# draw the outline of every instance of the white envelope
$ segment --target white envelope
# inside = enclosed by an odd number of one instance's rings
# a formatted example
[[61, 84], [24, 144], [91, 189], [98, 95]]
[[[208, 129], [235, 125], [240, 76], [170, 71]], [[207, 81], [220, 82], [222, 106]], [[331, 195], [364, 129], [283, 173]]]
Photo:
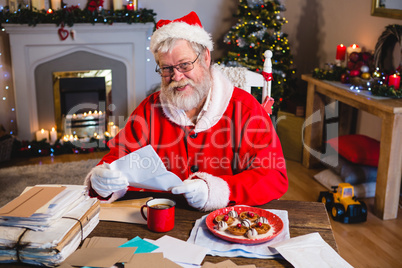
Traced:
[[288, 261], [296, 268], [328, 268], [332, 267], [353, 268], [350, 264], [345, 261], [331, 246], [323, 240], [319, 233], [312, 233], [300, 236], [289, 239], [270, 246], [270, 247], [275, 249]]
[[152, 243], [160, 247], [153, 252], [163, 252], [165, 258], [167, 258], [177, 263], [183, 264], [200, 265], [205, 257], [209, 249], [172, 237], [168, 235], [165, 235], [160, 238], [156, 240], [152, 240], [144, 239], [144, 240]]
[[175, 174], [167, 170], [160, 158], [150, 144], [131, 153], [121, 158], [116, 160], [110, 164], [110, 169], [121, 171], [128, 179], [129, 185], [134, 187], [155, 190], [168, 191], [173, 187], [183, 184], [182, 180]]

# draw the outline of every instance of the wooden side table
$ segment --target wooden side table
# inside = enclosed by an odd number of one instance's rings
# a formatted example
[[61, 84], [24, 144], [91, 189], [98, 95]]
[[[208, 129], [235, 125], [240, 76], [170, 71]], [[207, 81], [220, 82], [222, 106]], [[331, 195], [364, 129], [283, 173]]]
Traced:
[[[345, 89], [342, 84], [315, 79], [310, 75], [302, 75], [302, 79], [308, 82], [308, 86], [306, 110], [306, 124], [304, 132], [303, 165], [309, 168], [320, 161], [311, 154], [312, 151], [319, 152], [322, 145], [323, 139], [322, 135], [324, 126], [324, 115], [325, 109], [324, 96], [341, 102], [357, 109], [376, 115], [382, 119], [380, 147], [380, 156], [378, 167], [375, 199], [374, 206], [374, 213], [384, 220], [391, 219], [395, 219], [397, 216], [401, 182], [402, 148], [402, 99], [379, 99], [353, 92], [349, 89]], [[317, 115], [322, 118], [312, 118]], [[319, 110], [321, 113], [314, 113]]]

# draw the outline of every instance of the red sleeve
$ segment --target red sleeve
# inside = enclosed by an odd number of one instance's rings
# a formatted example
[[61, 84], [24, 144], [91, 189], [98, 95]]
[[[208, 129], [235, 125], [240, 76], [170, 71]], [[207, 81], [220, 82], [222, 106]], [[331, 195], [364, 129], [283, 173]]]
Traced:
[[235, 156], [238, 160], [236, 169], [233, 176], [225, 175], [219, 177], [225, 180], [228, 184], [231, 192], [229, 197], [230, 203], [253, 205], [260, 205], [281, 197], [288, 190], [288, 181], [286, 169], [286, 163], [284, 158], [280, 141], [273, 126], [271, 119], [257, 102], [257, 105], [246, 113], [242, 115], [241, 126], [235, 126], [243, 130], [240, 133], [239, 145]]

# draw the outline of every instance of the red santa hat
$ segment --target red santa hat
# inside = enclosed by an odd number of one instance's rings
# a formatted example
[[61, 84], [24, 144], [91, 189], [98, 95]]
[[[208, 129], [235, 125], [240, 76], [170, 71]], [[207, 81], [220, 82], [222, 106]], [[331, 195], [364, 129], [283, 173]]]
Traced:
[[158, 21], [156, 25], [156, 29], [151, 38], [150, 44], [150, 48], [153, 54], [154, 53], [158, 44], [169, 38], [183, 39], [200, 44], [207, 48], [211, 51], [213, 50], [213, 44], [212, 40], [211, 35], [204, 30], [197, 14], [193, 11], [187, 15], [181, 18], [172, 21], [168, 20], [162, 20]]

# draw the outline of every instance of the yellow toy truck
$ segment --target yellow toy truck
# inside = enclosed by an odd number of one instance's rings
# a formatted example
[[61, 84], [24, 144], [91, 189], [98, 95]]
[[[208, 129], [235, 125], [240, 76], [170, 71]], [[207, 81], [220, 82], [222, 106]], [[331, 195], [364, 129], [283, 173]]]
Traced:
[[363, 222], [367, 220], [367, 208], [366, 204], [362, 201], [358, 201], [354, 193], [354, 188], [351, 184], [347, 183], [341, 183], [337, 186], [332, 186], [333, 191], [321, 191], [319, 196], [318, 201], [324, 203], [328, 212], [329, 212], [334, 220], [339, 221], [345, 223], [356, 223]]

